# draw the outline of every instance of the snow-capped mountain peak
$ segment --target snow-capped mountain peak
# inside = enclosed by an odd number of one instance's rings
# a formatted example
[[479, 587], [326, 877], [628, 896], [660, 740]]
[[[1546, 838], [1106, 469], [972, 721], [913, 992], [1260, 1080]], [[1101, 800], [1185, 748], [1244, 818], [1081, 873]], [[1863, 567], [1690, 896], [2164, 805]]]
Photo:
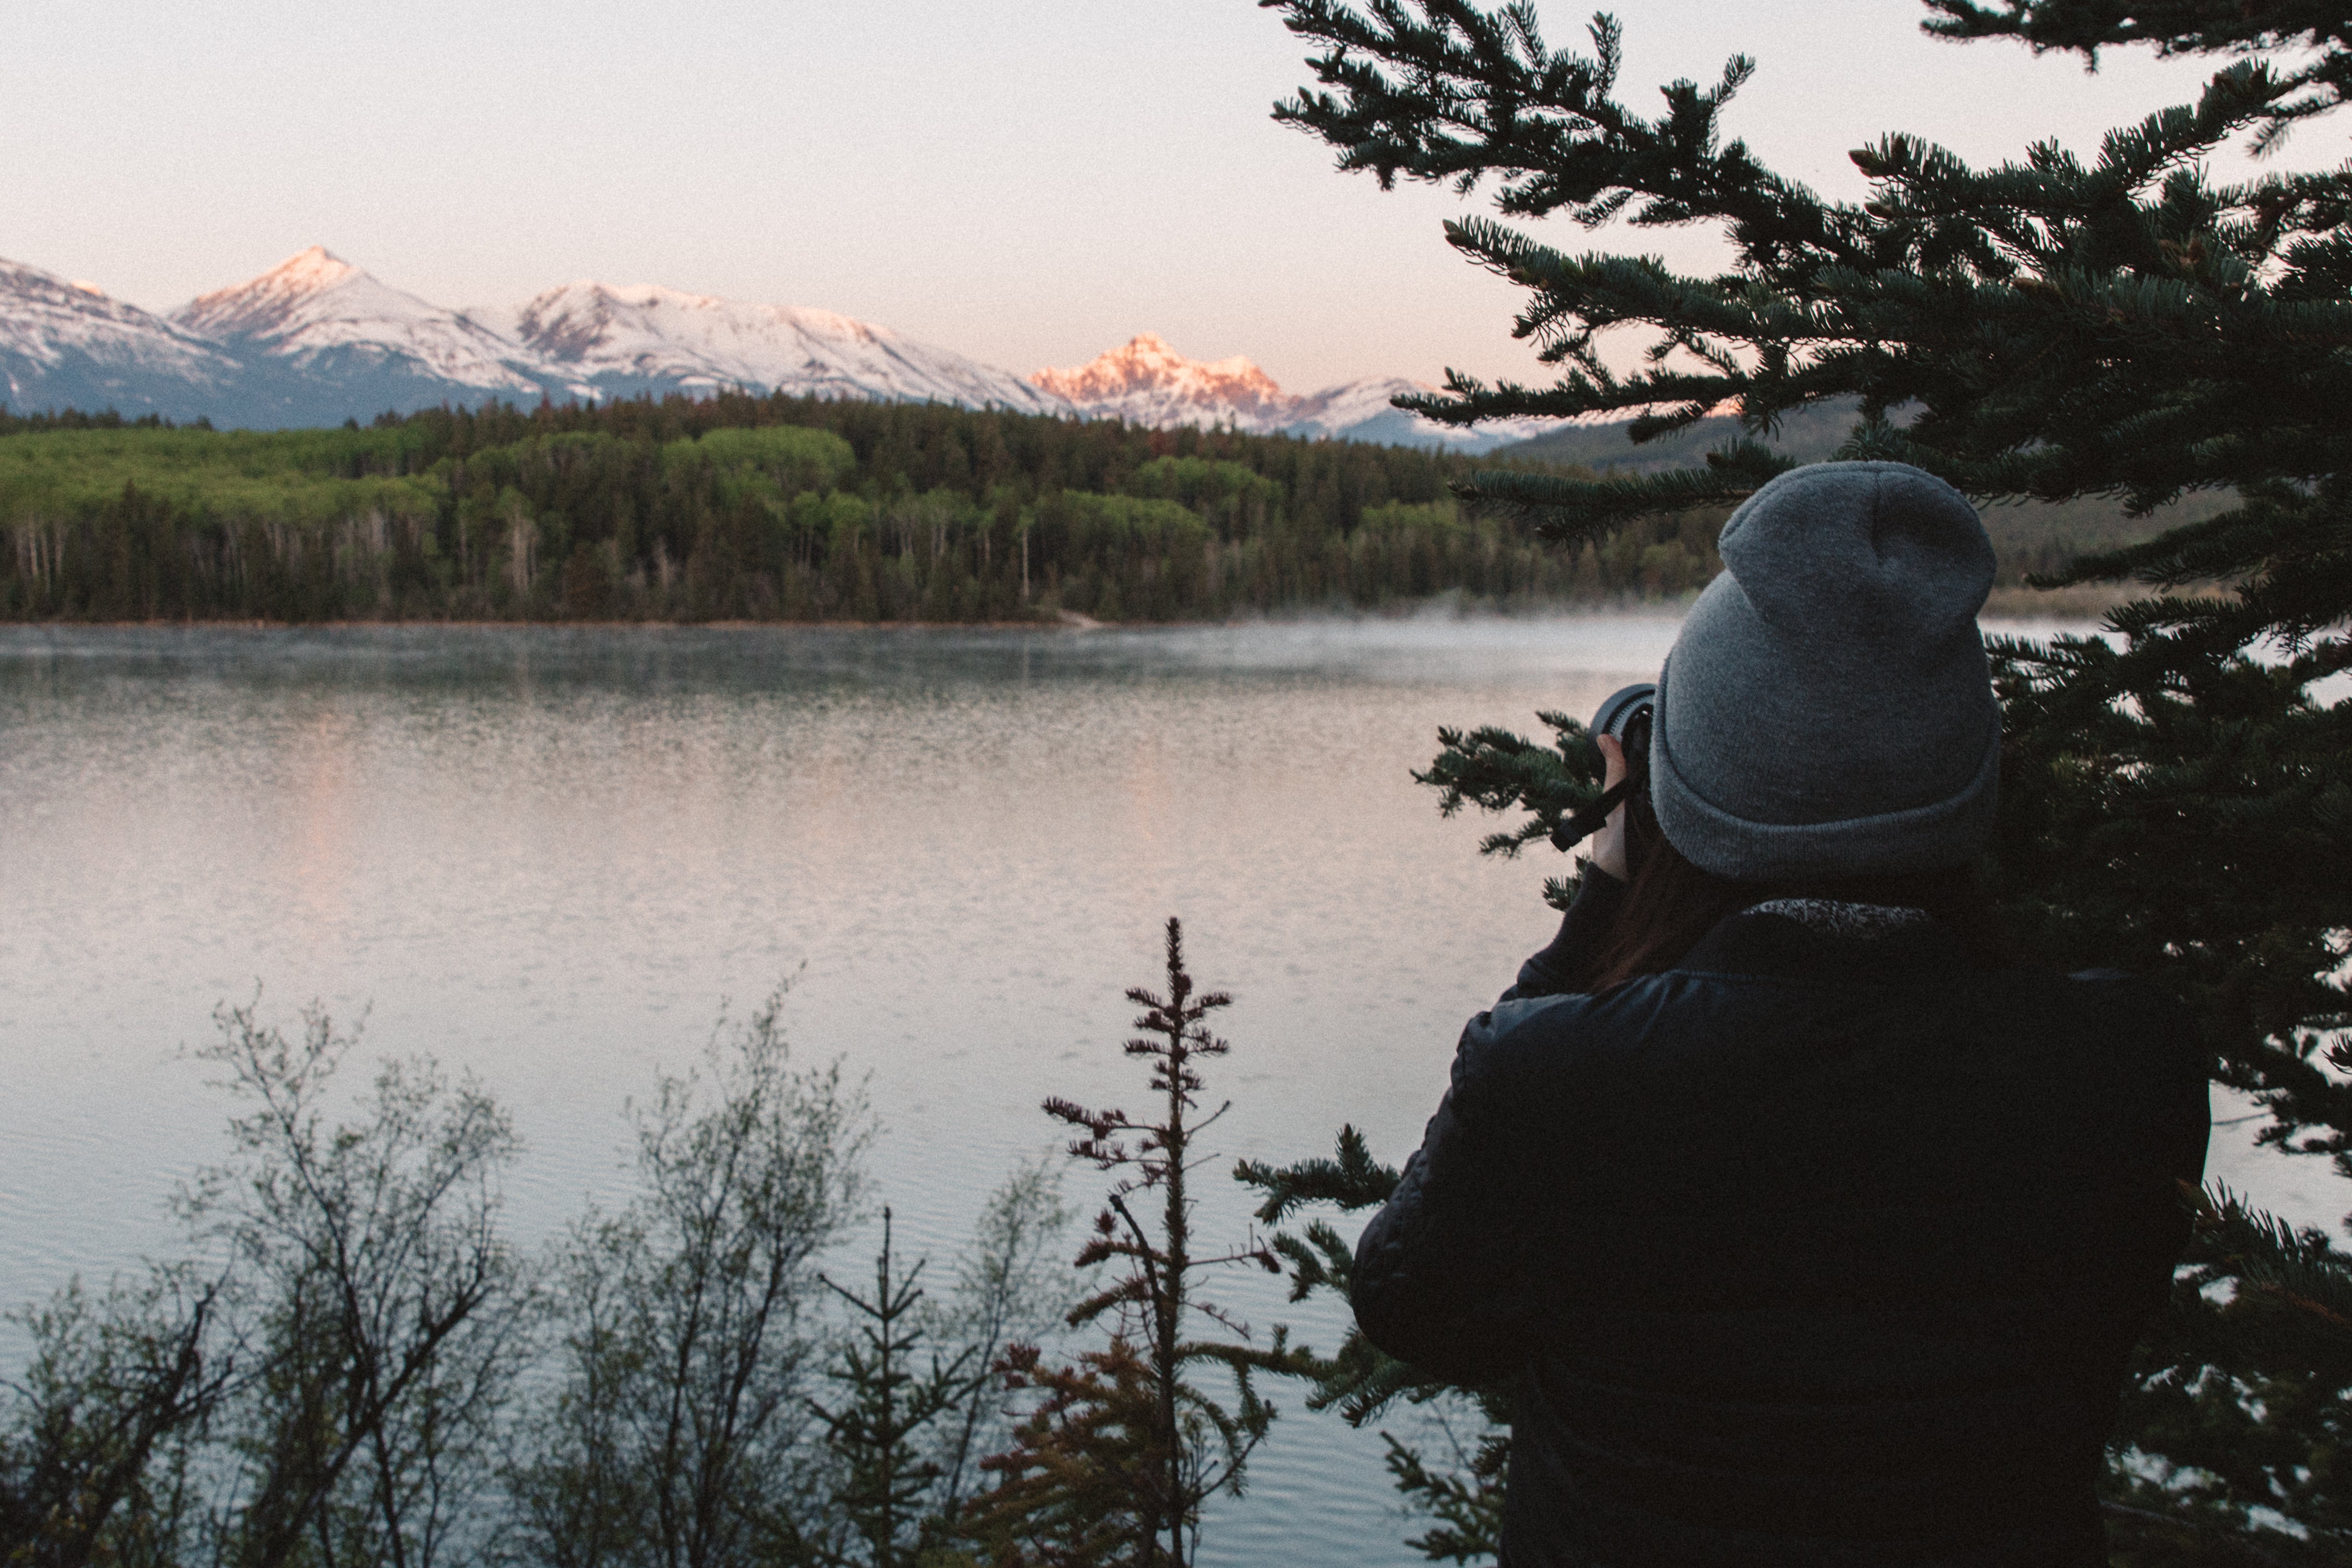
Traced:
[[139, 308], [110, 298], [94, 285], [0, 259], [0, 403], [20, 410], [68, 406], [190, 417], [216, 406], [244, 408], [236, 391], [247, 368], [216, 344]]
[[1146, 331], [1080, 367], [1040, 370], [1029, 379], [1035, 386], [1096, 415], [1116, 415], [1134, 423], [1155, 425], [1192, 423], [1233, 424], [1248, 429], [1283, 423], [1294, 403], [1266, 374], [1245, 357], [1236, 355], [1211, 363], [1185, 358], [1158, 334]]
[[173, 313], [173, 319], [187, 329], [217, 338], [249, 337], [269, 341], [299, 332], [306, 317], [316, 317], [315, 298], [356, 279], [372, 282], [364, 272], [315, 245], [247, 282], [201, 296]]
[[1221, 426], [1247, 431], [1482, 450], [1547, 426], [1521, 420], [1460, 429], [1392, 407], [1392, 397], [1430, 388], [1401, 378], [1370, 378], [1294, 396], [1246, 356], [1192, 361], [1149, 331], [1085, 364], [1022, 376], [866, 321], [825, 310], [748, 302], [651, 284], [616, 286], [586, 279], [550, 289], [519, 306], [452, 310], [391, 286], [321, 246], [310, 246], [248, 281], [203, 295], [163, 319], [110, 298], [94, 285], [0, 261], [0, 401], [19, 408], [77, 406], [268, 426], [311, 425], [446, 404], [702, 394], [725, 389], [858, 400], [919, 401], [1081, 417], [1116, 416], [1147, 427]]
[[503, 335], [453, 311], [392, 287], [316, 245], [245, 283], [202, 296], [173, 313], [172, 321], [189, 331], [289, 363], [299, 370], [341, 379], [386, 379], [388, 394], [404, 381], [435, 381], [505, 395], [538, 397], [551, 384], [527, 353]]
[[155, 362], [182, 363], [216, 353], [209, 343], [135, 306], [111, 299], [92, 283], [67, 279], [27, 266], [0, 258], [0, 346], [46, 360], [68, 351], [131, 353]]
[[1434, 389], [1403, 378], [1366, 378], [1303, 395], [1286, 395], [1270, 376], [1244, 356], [1203, 363], [1185, 357], [1156, 333], [1144, 332], [1081, 367], [1041, 370], [1030, 378], [1038, 388], [1066, 398], [1088, 417], [1117, 417], [1143, 426], [1228, 426], [1241, 430], [1482, 450], [1533, 433], [1536, 421], [1507, 421], [1467, 428], [1444, 426], [1391, 406], [1392, 397]]
[[1040, 412], [1067, 412], [1067, 404], [1003, 371], [835, 311], [732, 300], [648, 284], [616, 286], [583, 280], [546, 291], [525, 304], [514, 317], [518, 341], [553, 365], [603, 391], [625, 393], [657, 386], [701, 390], [734, 386], [825, 396], [937, 401]]

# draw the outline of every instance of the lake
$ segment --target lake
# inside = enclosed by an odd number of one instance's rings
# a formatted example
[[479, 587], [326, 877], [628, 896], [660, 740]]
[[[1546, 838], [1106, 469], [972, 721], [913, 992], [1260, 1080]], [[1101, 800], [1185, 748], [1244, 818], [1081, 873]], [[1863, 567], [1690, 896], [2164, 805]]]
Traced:
[[[163, 1205], [176, 1182], [221, 1152], [225, 1102], [178, 1049], [207, 1038], [215, 1005], [250, 999], [285, 1023], [314, 997], [341, 1019], [366, 1013], [369, 1054], [427, 1051], [478, 1075], [513, 1110], [529, 1149], [509, 1188], [515, 1234], [533, 1243], [625, 1184], [624, 1102], [702, 1048], [726, 1000], [740, 1014], [787, 978], [786, 1026], [803, 1061], [842, 1057], [885, 1125], [873, 1167], [905, 1247], [947, 1259], [1007, 1167], [1059, 1142], [1037, 1105], [1045, 1094], [1134, 1105], [1142, 1079], [1121, 1056], [1130, 984], [1157, 984], [1160, 921], [1181, 916], [1197, 979], [1234, 994], [1207, 1098], [1234, 1101], [1211, 1147], [1278, 1163], [1325, 1152], [1342, 1121], [1363, 1127], [1380, 1158], [1400, 1161], [1443, 1089], [1454, 1037], [1557, 923], [1538, 895], [1560, 858], [1480, 858], [1480, 819], [1442, 820], [1409, 772], [1433, 756], [1439, 724], [1535, 725], [1538, 707], [1582, 713], [1613, 687], [1654, 674], [1675, 631], [1666, 616], [1389, 620], [1100, 632], [431, 628], [286, 631], [0, 628], [0, 1042], [11, 1076], [0, 1110], [0, 1299], [17, 1303], [171, 1244]], [[1377, 1441], [1289, 1399], [1244, 1500], [1217, 1505], [1204, 1563], [1410, 1564]], [[2250, 1152], [2237, 1125], [2218, 1132], [2213, 1170], [2299, 1219], [2330, 1222], [2342, 1201], [2323, 1169]], [[1286, 1306], [1273, 1282], [1236, 1276], [1226, 1300], [1328, 1347], [1334, 1315]], [[1202, 1240], [1246, 1234], [1248, 1194], [1220, 1180], [1203, 1195]], [[1078, 1169], [1067, 1190], [1090, 1215], [1103, 1178]]]

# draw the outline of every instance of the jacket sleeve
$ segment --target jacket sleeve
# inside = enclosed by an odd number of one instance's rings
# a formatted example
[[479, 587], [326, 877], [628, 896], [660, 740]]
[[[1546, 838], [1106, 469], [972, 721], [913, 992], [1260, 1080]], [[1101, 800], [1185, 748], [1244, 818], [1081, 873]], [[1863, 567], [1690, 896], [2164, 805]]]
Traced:
[[1572, 993], [1589, 989], [1588, 977], [1624, 899], [1627, 884], [1587, 863], [1578, 897], [1564, 914], [1559, 931], [1551, 943], [1521, 964], [1515, 984], [1503, 994], [1503, 1001]]
[[1559, 1003], [1506, 1003], [1471, 1020], [1458, 1048], [1449, 1089], [1427, 1127], [1423, 1143], [1406, 1163], [1394, 1193], [1359, 1237], [1349, 1294], [1360, 1328], [1378, 1348], [1428, 1373], [1467, 1384], [1496, 1381], [1516, 1373], [1530, 1341], [1533, 1294], [1524, 1259], [1531, 1231], [1530, 1188], [1519, 1156], [1529, 1132], [1517, 1122], [1497, 1037], [1525, 1014]]

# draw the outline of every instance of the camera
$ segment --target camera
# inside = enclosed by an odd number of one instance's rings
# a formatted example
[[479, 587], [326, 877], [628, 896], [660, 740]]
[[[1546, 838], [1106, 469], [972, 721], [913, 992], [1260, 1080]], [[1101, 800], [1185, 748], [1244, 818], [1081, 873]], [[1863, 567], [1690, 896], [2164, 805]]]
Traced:
[[1625, 779], [1587, 807], [1561, 820], [1550, 837], [1555, 847], [1565, 852], [1603, 826], [1615, 807], [1630, 799], [1629, 810], [1646, 810], [1650, 732], [1655, 707], [1655, 683], [1635, 683], [1616, 690], [1601, 703], [1586, 728], [1589, 736], [1615, 736], [1622, 744], [1627, 772]]
[[1637, 725], [1645, 734], [1654, 710], [1656, 686], [1647, 682], [1632, 684], [1617, 690], [1601, 702], [1586, 728], [1591, 736], [1612, 735], [1625, 742], [1630, 764], [1634, 750], [1629, 740]]

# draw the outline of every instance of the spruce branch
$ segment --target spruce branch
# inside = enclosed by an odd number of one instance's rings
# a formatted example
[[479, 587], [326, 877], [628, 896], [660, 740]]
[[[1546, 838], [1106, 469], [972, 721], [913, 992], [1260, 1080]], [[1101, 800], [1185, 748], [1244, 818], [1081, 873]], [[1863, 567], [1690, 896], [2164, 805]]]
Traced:
[[[1197, 1276], [1240, 1265], [1279, 1273], [1276, 1252], [1255, 1240], [1208, 1252], [1195, 1246], [1190, 1176], [1213, 1158], [1197, 1151], [1198, 1138], [1230, 1109], [1230, 1100], [1201, 1117], [1202, 1063], [1228, 1056], [1232, 1047], [1207, 1027], [1211, 1015], [1233, 1005], [1226, 992], [1198, 990], [1186, 964], [1181, 923], [1171, 916], [1163, 928], [1164, 989], [1129, 988], [1125, 998], [1141, 1010], [1122, 1053], [1148, 1063], [1154, 1110], [1139, 1116], [1050, 1096], [1042, 1106], [1050, 1118], [1077, 1131], [1068, 1153], [1116, 1176], [1076, 1265], [1110, 1272], [1066, 1312], [1070, 1326], [1108, 1325], [1110, 1342], [1064, 1367], [1047, 1367], [1033, 1346], [1007, 1361], [1005, 1376], [1048, 1392], [1005, 1452], [982, 1462], [1001, 1477], [998, 1491], [978, 1508], [971, 1532], [1003, 1554], [1018, 1539], [1032, 1555], [1060, 1562], [1084, 1543], [1118, 1540], [1129, 1561], [1182, 1568], [1196, 1549], [1203, 1502], [1217, 1492], [1241, 1493], [1249, 1458], [1276, 1415], [1254, 1382], [1259, 1371], [1294, 1375], [1314, 1359], [1279, 1327], [1261, 1344], [1250, 1326], [1206, 1295]], [[1223, 1368], [1234, 1383], [1231, 1402], [1217, 1400], [1189, 1377], [1202, 1363]], [[1133, 1489], [1112, 1502], [1097, 1493], [1104, 1466], [1133, 1477]], [[1235, 1338], [1192, 1337], [1200, 1321]], [[1107, 1536], [1099, 1520], [1107, 1506], [1121, 1523]], [[1156, 1215], [1136, 1201], [1150, 1193], [1160, 1199]]]
[[2311, 50], [2314, 58], [2284, 79], [2277, 102], [2267, 111], [2254, 146], [2259, 153], [2274, 149], [2292, 124], [2339, 107], [2352, 83], [2352, 34], [2340, 7], [2306, 0], [2271, 0], [2260, 5], [2215, 5], [2207, 0], [2162, 0], [2157, 5], [2122, 5], [2111, 0], [2003, 0], [1990, 6], [1969, 0], [1925, 0], [1933, 16], [1922, 26], [1931, 35], [1960, 41], [2012, 37], [2039, 52], [2076, 52], [2095, 70], [2100, 50], [2148, 45], [2160, 56], [2269, 54]]

